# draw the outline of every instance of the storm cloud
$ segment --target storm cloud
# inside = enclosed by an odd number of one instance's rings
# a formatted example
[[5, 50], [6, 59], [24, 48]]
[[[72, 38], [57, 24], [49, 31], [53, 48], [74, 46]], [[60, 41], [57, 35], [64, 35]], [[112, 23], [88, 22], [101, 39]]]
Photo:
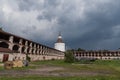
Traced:
[[66, 44], [67, 49], [76, 48], [82, 48], [90, 50], [91, 49], [95, 49], [93, 50], [100, 49], [104, 49], [115, 50], [119, 48], [120, 48], [120, 0], [69, 0], [10, 0], [12, 1], [6, 0], [0, 0], [0, 26], [6, 31], [23, 37], [49, 46], [53, 47], [56, 40], [59, 32], [61, 32], [63, 37], [63, 39]]

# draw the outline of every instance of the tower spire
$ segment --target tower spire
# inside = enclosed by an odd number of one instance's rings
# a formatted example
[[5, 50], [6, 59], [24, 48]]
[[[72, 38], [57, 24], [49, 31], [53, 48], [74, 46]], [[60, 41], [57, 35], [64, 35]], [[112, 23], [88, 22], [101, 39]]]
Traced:
[[61, 36], [61, 31], [59, 31], [59, 36]]

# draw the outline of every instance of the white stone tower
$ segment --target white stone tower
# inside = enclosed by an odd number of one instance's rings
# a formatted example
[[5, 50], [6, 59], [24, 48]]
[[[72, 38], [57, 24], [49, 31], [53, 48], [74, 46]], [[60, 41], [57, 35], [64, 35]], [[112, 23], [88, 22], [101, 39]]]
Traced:
[[59, 32], [59, 35], [57, 41], [54, 46], [55, 49], [65, 52], [65, 43], [63, 42], [61, 34]]

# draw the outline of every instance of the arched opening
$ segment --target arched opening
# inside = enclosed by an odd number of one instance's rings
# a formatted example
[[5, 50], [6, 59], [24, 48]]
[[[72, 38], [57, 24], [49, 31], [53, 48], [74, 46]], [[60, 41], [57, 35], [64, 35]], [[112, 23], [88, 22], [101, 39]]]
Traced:
[[3, 61], [1, 62], [5, 62], [8, 61], [9, 57], [9, 54], [3, 54]]
[[29, 54], [29, 52], [30, 48], [27, 49], [27, 54]]
[[0, 39], [7, 40], [8, 41], [10, 36], [6, 34], [2, 33], [0, 33]]
[[10, 46], [5, 42], [0, 42], [0, 47], [4, 48], [8, 48]]
[[18, 51], [19, 47], [18, 45], [14, 45], [13, 48], [14, 51]]
[[25, 47], [22, 47], [22, 53], [26, 53], [23, 51], [25, 51]]
[[20, 39], [18, 37], [14, 37], [14, 43], [19, 43]]
[[34, 54], [33, 52], [34, 50], [33, 48], [31, 53]]

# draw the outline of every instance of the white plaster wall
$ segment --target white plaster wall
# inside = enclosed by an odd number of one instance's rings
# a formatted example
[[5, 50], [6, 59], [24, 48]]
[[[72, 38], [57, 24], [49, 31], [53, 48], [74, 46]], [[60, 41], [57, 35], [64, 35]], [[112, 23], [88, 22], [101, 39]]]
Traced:
[[12, 55], [14, 54], [9, 54], [8, 62], [9, 61], [13, 61], [14, 56]]
[[55, 49], [65, 52], [65, 43], [55, 43]]
[[17, 53], [13, 53], [13, 58], [14, 60], [16, 56], [16, 59], [22, 59], [20, 60], [26, 59], [26, 55], [24, 54]]
[[3, 55], [5, 54], [9, 54], [8, 61], [12, 61], [13, 59], [13, 54], [9, 53], [0, 53], [0, 62], [4, 61], [3, 60]]
[[[31, 61], [46, 60], [59, 59], [64, 59], [64, 56], [59, 55], [61, 56], [57, 55], [59, 56], [55, 55], [35, 55], [32, 54], [28, 56], [31, 58]], [[20, 59], [23, 60], [23, 58], [26, 59], [26, 55], [25, 54], [15, 53], [11, 54], [13, 53], [6, 53], [4, 54], [9, 54], [9, 58], [8, 59], [9, 61], [13, 61], [13, 59], [15, 59], [16, 56], [16, 59]], [[0, 62], [2, 62], [3, 58], [3, 54], [5, 53], [0, 53]], [[45, 58], [46, 59], [43, 58], [44, 56]]]
[[3, 54], [1, 52], [0, 54], [0, 62], [2, 62], [3, 58]]
[[[64, 56], [59, 56], [47, 55], [29, 55], [31, 59], [31, 61], [46, 60], [59, 59], [64, 59]], [[46, 59], [43, 58], [44, 56], [45, 58]]]

